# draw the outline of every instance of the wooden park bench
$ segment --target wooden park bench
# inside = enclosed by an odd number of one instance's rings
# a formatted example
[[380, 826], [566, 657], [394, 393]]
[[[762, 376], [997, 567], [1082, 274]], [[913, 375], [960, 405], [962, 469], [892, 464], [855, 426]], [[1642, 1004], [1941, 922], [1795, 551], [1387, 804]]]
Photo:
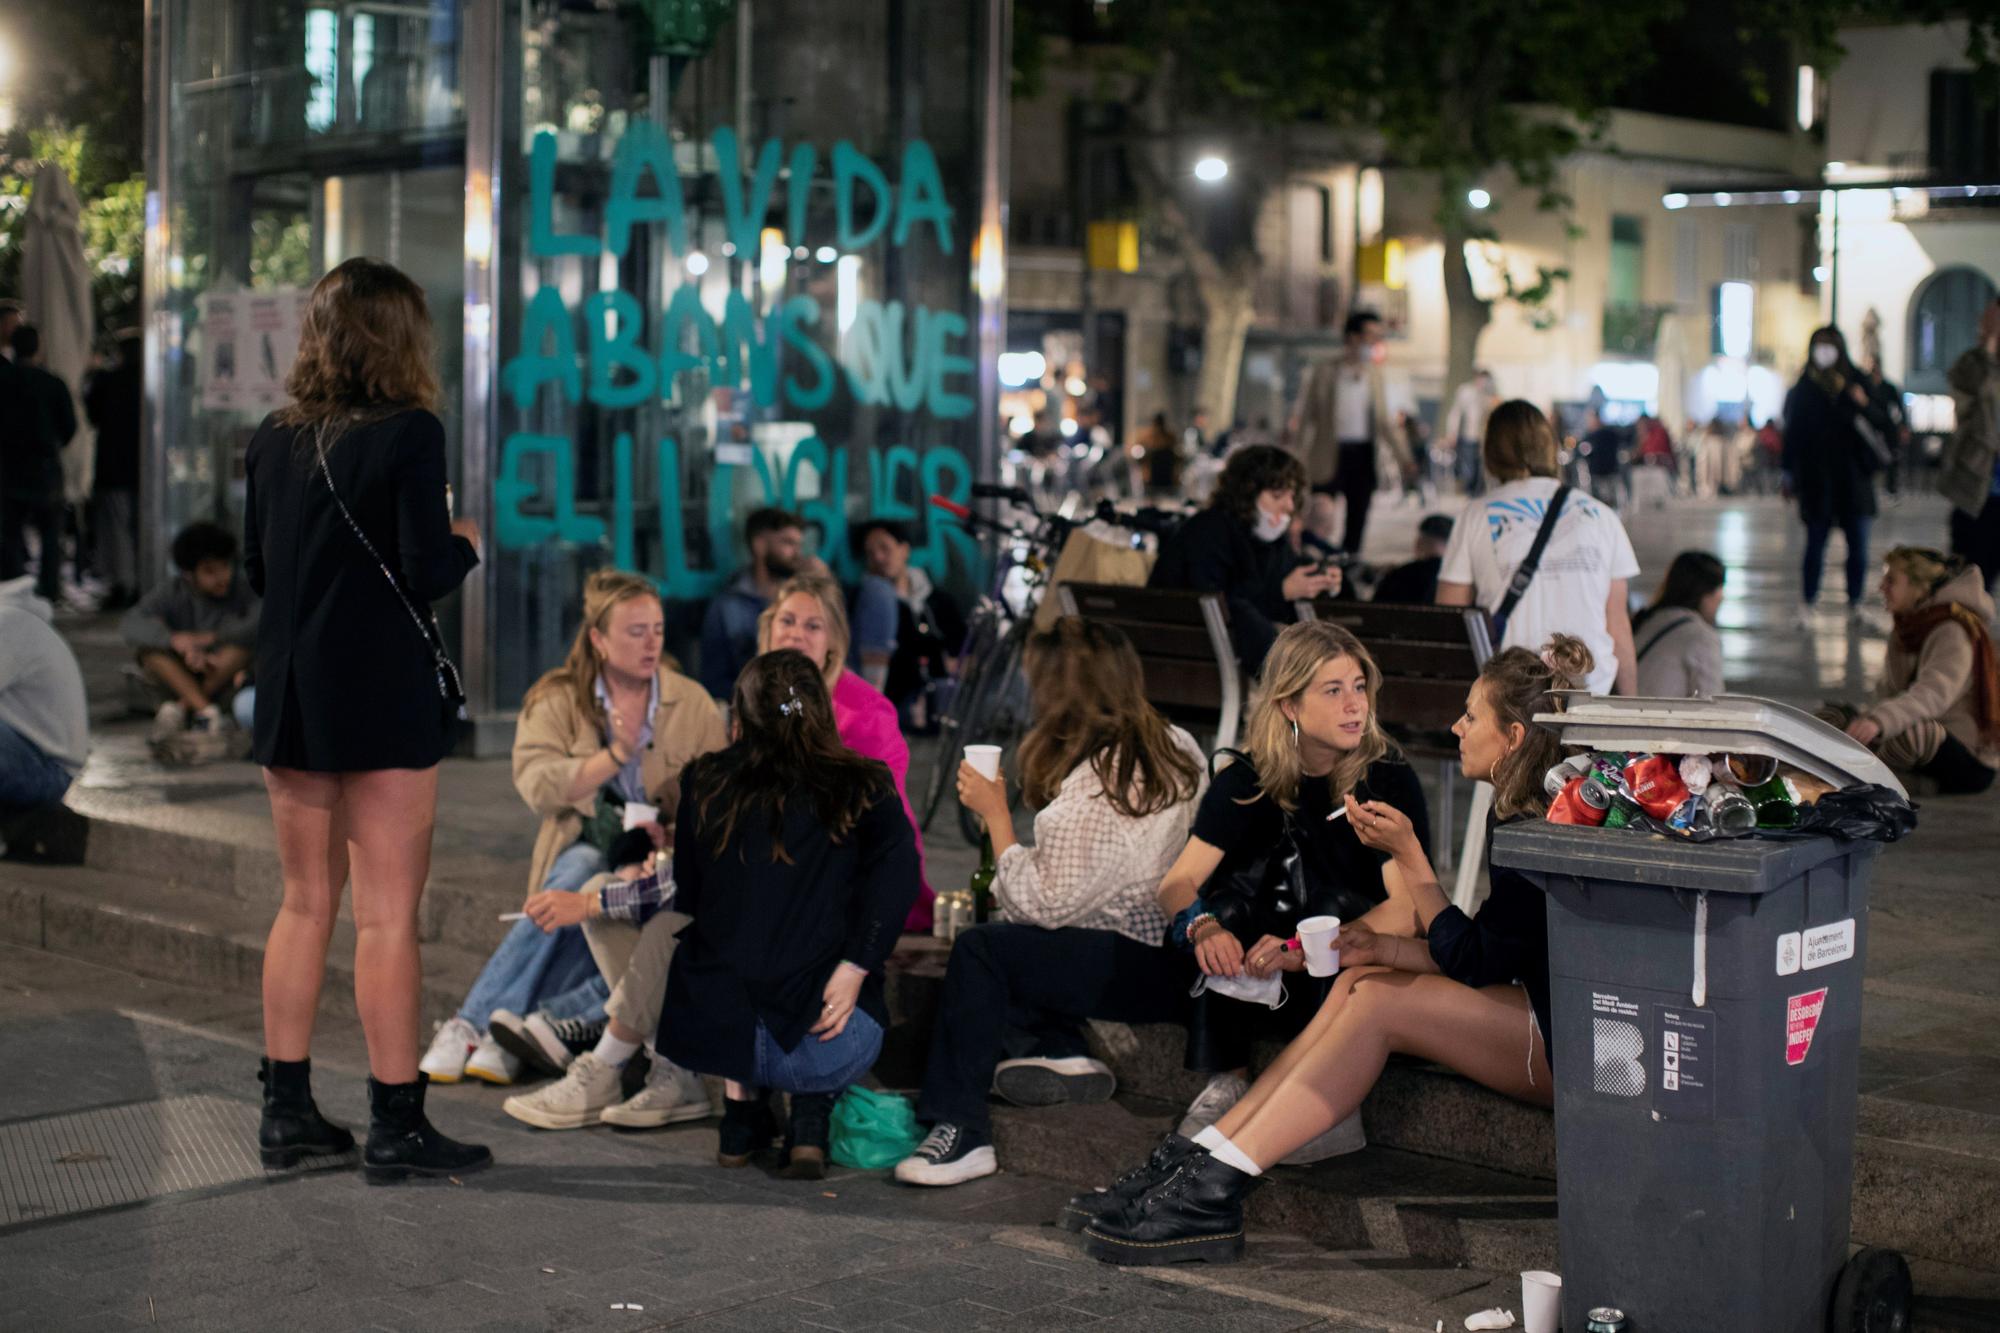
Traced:
[[1144, 670], [1147, 699], [1167, 718], [1198, 736], [1211, 737], [1211, 750], [1235, 745], [1243, 714], [1244, 678], [1236, 659], [1222, 598], [1218, 594], [1128, 586], [1067, 582], [1056, 587], [1065, 614], [1120, 628], [1132, 642]]

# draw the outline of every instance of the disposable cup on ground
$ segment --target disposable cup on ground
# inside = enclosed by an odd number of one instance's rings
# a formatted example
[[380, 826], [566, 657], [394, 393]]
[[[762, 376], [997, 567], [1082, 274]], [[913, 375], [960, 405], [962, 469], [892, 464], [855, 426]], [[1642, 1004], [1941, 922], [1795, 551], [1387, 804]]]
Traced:
[[990, 780], [998, 779], [1000, 773], [1002, 746], [982, 745], [967, 745], [963, 751], [965, 759], [983, 776]]
[[1308, 973], [1317, 977], [1331, 976], [1339, 970], [1339, 953], [1335, 945], [1341, 923], [1339, 918], [1331, 916], [1316, 916], [1303, 919], [1298, 923], [1297, 932]]
[[628, 801], [623, 808], [623, 829], [630, 830], [646, 823], [657, 822], [660, 814], [658, 807], [648, 804]]
[[1561, 1279], [1559, 1275], [1543, 1271], [1525, 1271], [1521, 1273], [1524, 1333], [1558, 1333], [1561, 1301]]

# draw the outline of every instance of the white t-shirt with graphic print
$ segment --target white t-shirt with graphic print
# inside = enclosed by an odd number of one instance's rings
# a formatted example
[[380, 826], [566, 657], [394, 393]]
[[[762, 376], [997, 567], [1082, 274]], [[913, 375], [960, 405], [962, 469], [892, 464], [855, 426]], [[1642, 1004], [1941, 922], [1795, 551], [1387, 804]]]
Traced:
[[[1537, 652], [1554, 632], [1575, 635], [1590, 649], [1596, 664], [1587, 684], [1593, 693], [1608, 693], [1614, 685], [1618, 665], [1605, 614], [1611, 581], [1636, 577], [1640, 571], [1633, 548], [1617, 514], [1585, 493], [1572, 488], [1534, 578], [1509, 617], [1501, 647], [1521, 646]], [[1507, 483], [1469, 502], [1456, 525], [1438, 576], [1440, 581], [1472, 585], [1475, 603], [1491, 612], [1499, 607], [1515, 570], [1526, 557], [1559, 483], [1553, 478], [1536, 477]]]

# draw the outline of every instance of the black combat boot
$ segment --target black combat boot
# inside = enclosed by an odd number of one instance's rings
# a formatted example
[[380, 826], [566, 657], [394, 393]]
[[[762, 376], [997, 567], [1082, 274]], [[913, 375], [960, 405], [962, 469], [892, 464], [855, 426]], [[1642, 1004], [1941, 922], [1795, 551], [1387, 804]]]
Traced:
[[1084, 1231], [1087, 1252], [1103, 1261], [1119, 1265], [1156, 1266], [1188, 1261], [1239, 1262], [1244, 1250], [1243, 1201], [1263, 1180], [1223, 1163], [1205, 1150], [1198, 1149], [1183, 1160], [1166, 1179], [1116, 1213], [1093, 1220]]
[[725, 1096], [724, 1114], [719, 1130], [717, 1164], [727, 1168], [740, 1168], [748, 1165], [754, 1155], [769, 1148], [778, 1133], [777, 1122], [769, 1104], [769, 1092], [758, 1089], [752, 1099], [740, 1100]]
[[446, 1177], [480, 1170], [492, 1165], [492, 1153], [485, 1146], [460, 1143], [439, 1133], [423, 1113], [428, 1076], [421, 1071], [414, 1082], [388, 1085], [370, 1077], [371, 1124], [364, 1152], [364, 1174], [368, 1184], [390, 1184], [413, 1177]]
[[259, 1139], [262, 1162], [267, 1169], [286, 1169], [308, 1157], [335, 1156], [351, 1152], [355, 1140], [349, 1131], [324, 1119], [316, 1106], [310, 1090], [310, 1061], [275, 1061], [265, 1057], [260, 1063], [259, 1081], [265, 1085]]
[[830, 1118], [836, 1098], [834, 1094], [807, 1094], [795, 1093], [790, 1096], [789, 1118], [785, 1144], [786, 1162], [781, 1174], [790, 1179], [819, 1180], [825, 1177], [830, 1133]]
[[1062, 1208], [1056, 1221], [1058, 1227], [1071, 1232], [1081, 1232], [1093, 1221], [1116, 1213], [1171, 1175], [1176, 1166], [1198, 1148], [1192, 1141], [1176, 1133], [1169, 1133], [1155, 1149], [1145, 1163], [1121, 1176], [1109, 1187], [1073, 1196]]

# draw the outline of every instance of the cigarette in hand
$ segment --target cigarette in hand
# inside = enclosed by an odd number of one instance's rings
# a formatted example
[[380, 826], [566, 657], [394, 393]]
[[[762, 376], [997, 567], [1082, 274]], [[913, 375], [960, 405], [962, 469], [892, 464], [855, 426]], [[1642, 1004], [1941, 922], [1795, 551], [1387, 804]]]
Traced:
[[510, 912], [498, 914], [498, 920], [502, 922], [518, 921], [526, 919], [526, 912]]
[[1326, 818], [1326, 822], [1331, 822], [1345, 816], [1348, 812], [1344, 804], [1331, 812]]

